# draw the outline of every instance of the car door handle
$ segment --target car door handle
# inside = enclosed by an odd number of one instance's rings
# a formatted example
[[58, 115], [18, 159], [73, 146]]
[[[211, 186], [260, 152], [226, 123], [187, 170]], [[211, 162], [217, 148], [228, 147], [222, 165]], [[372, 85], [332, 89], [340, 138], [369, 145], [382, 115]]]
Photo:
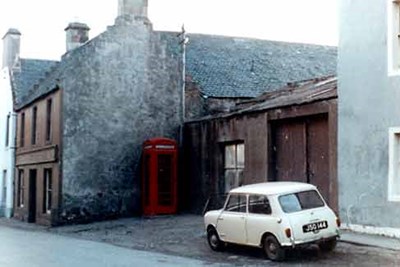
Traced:
[[223, 218], [219, 217], [218, 220], [225, 220]]

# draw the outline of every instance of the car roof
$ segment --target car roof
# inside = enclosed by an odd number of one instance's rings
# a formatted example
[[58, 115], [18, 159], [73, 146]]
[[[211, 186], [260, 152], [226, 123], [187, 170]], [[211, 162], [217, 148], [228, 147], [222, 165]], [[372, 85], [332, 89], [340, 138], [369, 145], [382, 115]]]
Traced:
[[306, 183], [296, 182], [265, 182], [261, 183], [246, 185], [242, 186], [231, 190], [230, 193], [236, 193], [257, 194], [261, 194], [272, 195], [279, 194], [290, 193], [309, 190], [315, 190], [316, 188], [314, 185]]

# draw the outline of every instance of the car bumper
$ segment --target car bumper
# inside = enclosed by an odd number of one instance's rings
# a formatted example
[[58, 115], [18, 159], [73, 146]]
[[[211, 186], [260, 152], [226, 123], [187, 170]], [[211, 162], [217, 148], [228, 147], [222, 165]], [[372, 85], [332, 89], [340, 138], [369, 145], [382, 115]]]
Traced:
[[297, 240], [291, 239], [290, 242], [282, 244], [281, 245], [282, 247], [291, 248], [297, 248], [306, 247], [315, 244], [319, 245], [318, 244], [333, 240], [339, 239], [340, 238], [340, 234], [332, 235], [334, 236], [323, 237], [311, 240]]

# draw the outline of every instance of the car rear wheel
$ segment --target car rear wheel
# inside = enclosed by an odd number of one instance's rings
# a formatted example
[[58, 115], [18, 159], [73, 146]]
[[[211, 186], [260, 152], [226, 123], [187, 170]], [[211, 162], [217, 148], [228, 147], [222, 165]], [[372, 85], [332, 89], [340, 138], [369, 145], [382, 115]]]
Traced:
[[335, 239], [331, 239], [333, 240], [329, 240], [321, 243], [319, 245], [320, 250], [325, 252], [329, 252], [335, 249], [335, 248], [337, 244], [337, 240]]
[[220, 240], [217, 232], [214, 228], [210, 228], [207, 232], [207, 237], [208, 243], [211, 249], [215, 251], [221, 251], [224, 245], [224, 243]]
[[284, 259], [285, 257], [285, 250], [281, 247], [279, 243], [275, 237], [271, 235], [267, 235], [264, 239], [263, 245], [263, 249], [265, 254], [270, 260], [275, 261], [280, 261]]

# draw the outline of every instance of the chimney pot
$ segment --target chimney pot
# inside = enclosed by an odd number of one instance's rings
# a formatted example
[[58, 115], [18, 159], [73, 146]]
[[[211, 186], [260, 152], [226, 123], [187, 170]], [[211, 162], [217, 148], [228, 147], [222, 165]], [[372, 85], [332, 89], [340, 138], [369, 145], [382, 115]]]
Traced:
[[148, 0], [119, 0], [118, 11], [118, 16], [132, 16], [137, 19], [137, 18], [142, 19], [147, 19], [148, 15]]
[[10, 28], [4, 36], [3, 39], [3, 55], [2, 68], [9, 67], [7, 68], [12, 68], [17, 61], [19, 57], [20, 51], [20, 38], [21, 34], [18, 30], [14, 28]]
[[80, 46], [89, 40], [89, 31], [90, 29], [86, 24], [77, 22], [72, 22], [65, 28], [66, 34], [66, 46], [67, 52], [68, 52]]

